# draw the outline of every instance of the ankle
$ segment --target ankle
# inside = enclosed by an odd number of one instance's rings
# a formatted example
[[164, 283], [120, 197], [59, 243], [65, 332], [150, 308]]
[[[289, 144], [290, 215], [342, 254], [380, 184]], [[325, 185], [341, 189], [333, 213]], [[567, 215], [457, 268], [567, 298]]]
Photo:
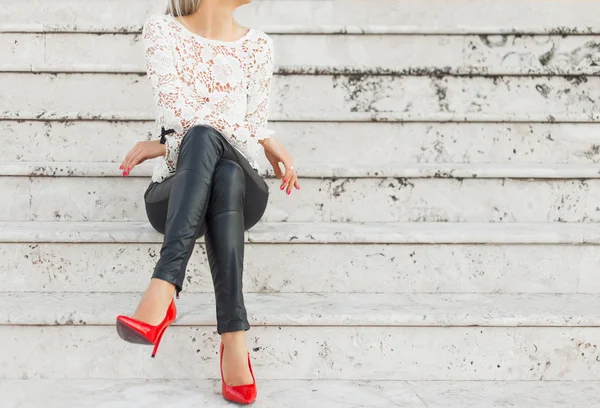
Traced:
[[246, 349], [246, 340], [245, 331], [240, 331], [236, 332], [232, 332], [224, 333], [221, 336], [221, 341], [226, 348], [233, 348], [237, 349], [242, 348]]

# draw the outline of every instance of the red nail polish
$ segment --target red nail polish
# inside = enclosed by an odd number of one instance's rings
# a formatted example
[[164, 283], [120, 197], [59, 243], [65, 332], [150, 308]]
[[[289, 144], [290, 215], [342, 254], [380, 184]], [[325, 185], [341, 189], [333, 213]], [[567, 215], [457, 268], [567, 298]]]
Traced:
[[290, 195], [291, 191], [289, 191], [288, 190], [287, 195]]
[[122, 164], [119, 168], [121, 171], [123, 168]]
[[124, 177], [125, 175], [126, 177], [126, 172], [125, 171], [122, 173]]
[[128, 168], [127, 171], [129, 172], [131, 169], [132, 168]]

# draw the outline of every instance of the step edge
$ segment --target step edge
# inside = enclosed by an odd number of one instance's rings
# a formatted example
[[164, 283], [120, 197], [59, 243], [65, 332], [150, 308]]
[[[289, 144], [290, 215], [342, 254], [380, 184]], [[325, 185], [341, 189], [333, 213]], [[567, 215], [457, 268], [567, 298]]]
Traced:
[[[327, 163], [305, 163], [298, 171], [300, 177], [327, 178], [345, 177], [352, 178], [386, 178], [390, 177], [413, 178], [446, 178], [450, 179], [479, 178], [555, 179], [592, 178], [600, 178], [600, 164], [589, 163], [581, 164], [521, 164], [499, 163], [409, 163], [405, 164], [385, 163], [376, 165], [356, 165], [352, 163], [329, 162]], [[123, 177], [118, 162], [0, 162], [0, 177], [14, 176], [33, 177]], [[153, 174], [154, 161], [149, 161], [138, 166], [136, 170], [130, 177], [149, 177]], [[275, 178], [272, 169], [262, 169], [259, 174], [267, 178]]]

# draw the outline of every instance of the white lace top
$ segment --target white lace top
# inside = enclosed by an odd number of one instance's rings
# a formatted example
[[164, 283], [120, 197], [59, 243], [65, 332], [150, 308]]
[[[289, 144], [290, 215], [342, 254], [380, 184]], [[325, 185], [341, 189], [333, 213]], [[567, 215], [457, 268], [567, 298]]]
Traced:
[[232, 42], [207, 39], [191, 32], [170, 15], [149, 17], [143, 28], [143, 41], [145, 50], [147, 74], [152, 85], [157, 111], [156, 125], [159, 133], [162, 127], [176, 131], [166, 137], [166, 156], [158, 158], [152, 180], [159, 183], [174, 174], [181, 140], [188, 129], [197, 124], [209, 125], [221, 132], [225, 138], [247, 158], [254, 169], [259, 170], [256, 155], [259, 147], [258, 140], [270, 137], [274, 132], [267, 128], [270, 86], [273, 75], [273, 41], [264, 33], [252, 28], [244, 37]]

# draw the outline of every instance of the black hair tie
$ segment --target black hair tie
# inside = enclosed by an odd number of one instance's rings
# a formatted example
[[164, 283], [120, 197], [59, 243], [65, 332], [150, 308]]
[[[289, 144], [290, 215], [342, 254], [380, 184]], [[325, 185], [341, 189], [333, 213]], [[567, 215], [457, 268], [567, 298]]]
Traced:
[[165, 130], [165, 129], [163, 126], [161, 129], [160, 139], [160, 143], [165, 145], [166, 141], [166, 136], [171, 134], [176, 132], [175, 131], [174, 129]]

